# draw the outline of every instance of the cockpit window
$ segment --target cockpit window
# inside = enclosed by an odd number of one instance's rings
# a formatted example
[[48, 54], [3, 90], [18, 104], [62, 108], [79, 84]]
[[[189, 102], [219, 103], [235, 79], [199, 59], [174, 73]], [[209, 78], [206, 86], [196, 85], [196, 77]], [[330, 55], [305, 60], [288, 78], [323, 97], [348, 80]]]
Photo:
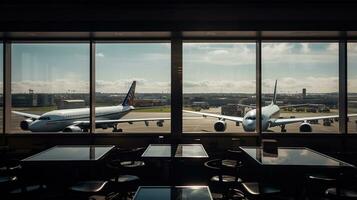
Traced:
[[256, 120], [256, 117], [254, 116], [249, 116], [247, 117], [246, 118], [246, 119], [251, 120]]
[[50, 117], [40, 117], [39, 120], [50, 120]]

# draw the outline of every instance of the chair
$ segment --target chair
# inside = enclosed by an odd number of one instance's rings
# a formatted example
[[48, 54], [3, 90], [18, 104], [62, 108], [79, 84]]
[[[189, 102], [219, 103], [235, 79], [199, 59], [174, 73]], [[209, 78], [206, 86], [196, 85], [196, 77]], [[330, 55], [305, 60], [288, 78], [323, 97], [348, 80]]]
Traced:
[[144, 161], [138, 159], [146, 148], [135, 148], [133, 149], [118, 149], [114, 156], [108, 161], [106, 165], [108, 170], [110, 171], [110, 175], [111, 177], [109, 183], [111, 190], [119, 192], [119, 197], [124, 198], [131, 197], [139, 185], [141, 181], [140, 177], [142, 169], [146, 166]]
[[309, 199], [315, 199], [323, 197], [325, 194], [325, 190], [330, 187], [336, 186], [337, 181], [335, 177], [329, 176], [325, 174], [310, 174], [306, 176], [306, 182], [305, 186], [306, 194], [307, 195]]
[[348, 200], [353, 199], [357, 199], [357, 180], [355, 175], [353, 171], [346, 171], [348, 172], [343, 172], [338, 175], [335, 182], [336, 182], [335, 187], [331, 187], [327, 189], [326, 188], [325, 195], [328, 199], [335, 200], [345, 199]]
[[261, 182], [243, 182], [242, 185], [247, 194], [248, 198], [257, 199], [275, 199], [279, 198], [276, 196], [278, 195], [282, 192], [281, 191], [278, 187], [271, 185], [267, 185]]
[[[213, 192], [221, 193], [223, 196], [223, 198], [228, 198], [232, 196], [234, 190], [242, 181], [238, 176], [237, 170], [241, 167], [240, 163], [237, 164], [237, 163], [225, 160], [219, 159], [214, 159], [208, 161], [204, 163], [204, 165], [209, 171], [208, 170], [209, 178], [209, 185]], [[230, 172], [235, 171], [234, 175]], [[222, 164], [225, 163], [225, 166]]]
[[108, 181], [101, 181], [95, 180], [97, 181], [90, 180], [88, 181], [80, 181], [69, 187], [69, 189], [73, 198], [84, 199], [88, 199], [88, 197], [92, 195], [97, 194], [103, 191], [104, 187], [107, 185]]

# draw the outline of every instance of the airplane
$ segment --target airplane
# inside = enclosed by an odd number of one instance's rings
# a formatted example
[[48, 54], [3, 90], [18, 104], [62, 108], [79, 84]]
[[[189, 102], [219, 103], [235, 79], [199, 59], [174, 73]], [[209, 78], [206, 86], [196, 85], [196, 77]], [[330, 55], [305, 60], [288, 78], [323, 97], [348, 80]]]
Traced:
[[[333, 119], [339, 118], [339, 115], [321, 116], [310, 117], [292, 118], [280, 118], [280, 108], [304, 106], [308, 104], [291, 105], [283, 106], [279, 107], [276, 103], [277, 93], [276, 94], [277, 84], [277, 80], [275, 81], [274, 94], [271, 103], [267, 106], [262, 107], [261, 116], [261, 125], [262, 131], [267, 131], [269, 128], [279, 126], [281, 127], [281, 132], [286, 132], [285, 125], [293, 123], [301, 123], [299, 127], [299, 132], [312, 132], [312, 125], [308, 122], [316, 120]], [[215, 131], [220, 132], [224, 132], [227, 127], [226, 120], [235, 122], [238, 124], [242, 124], [244, 131], [249, 132], [254, 132], [256, 127], [256, 111], [255, 106], [251, 106], [245, 105], [248, 107], [254, 108], [246, 113], [243, 117], [230, 116], [217, 114], [183, 110], [183, 112], [204, 116], [202, 117], [211, 117], [219, 119], [214, 125]], [[348, 114], [348, 117], [353, 117], [357, 116], [357, 114]]]
[[[20, 122], [20, 128], [23, 130], [28, 130], [32, 132], [87, 132], [90, 126], [89, 115], [89, 108], [78, 108], [74, 109], [69, 109], [55, 110], [38, 115], [16, 111], [12, 111], [12, 113], [25, 117], [26, 119]], [[133, 81], [129, 90], [122, 104], [114, 106], [99, 107], [95, 108], [96, 122], [96, 128], [113, 128], [113, 132], [120, 132], [124, 131], [116, 126], [120, 123], [127, 123], [131, 124], [135, 122], [144, 122], [147, 127], [150, 121], [156, 121], [158, 127], [162, 127], [165, 120], [170, 120], [170, 118], [149, 118], [127, 119], [120, 119], [124, 116], [135, 109], [133, 105], [135, 93], [136, 81]]]

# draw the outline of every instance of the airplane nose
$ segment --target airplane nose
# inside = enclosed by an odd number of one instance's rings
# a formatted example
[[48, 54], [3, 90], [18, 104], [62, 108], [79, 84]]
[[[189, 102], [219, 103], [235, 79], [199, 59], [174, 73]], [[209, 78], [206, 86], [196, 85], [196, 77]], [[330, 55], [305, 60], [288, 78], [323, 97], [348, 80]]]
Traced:
[[255, 131], [255, 120], [244, 120], [243, 123], [243, 129], [248, 132], [252, 132]]

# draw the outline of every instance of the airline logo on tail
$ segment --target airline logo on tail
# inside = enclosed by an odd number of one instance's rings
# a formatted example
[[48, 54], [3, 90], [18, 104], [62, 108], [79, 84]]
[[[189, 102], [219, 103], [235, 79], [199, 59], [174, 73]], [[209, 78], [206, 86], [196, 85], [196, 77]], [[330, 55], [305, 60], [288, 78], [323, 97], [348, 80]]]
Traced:
[[124, 106], [129, 106], [133, 105], [134, 101], [135, 93], [136, 81], [133, 81], [133, 82], [124, 100], [122, 104]]
[[275, 82], [274, 92], [272, 102], [272, 104], [276, 105], [277, 93], [277, 79]]

